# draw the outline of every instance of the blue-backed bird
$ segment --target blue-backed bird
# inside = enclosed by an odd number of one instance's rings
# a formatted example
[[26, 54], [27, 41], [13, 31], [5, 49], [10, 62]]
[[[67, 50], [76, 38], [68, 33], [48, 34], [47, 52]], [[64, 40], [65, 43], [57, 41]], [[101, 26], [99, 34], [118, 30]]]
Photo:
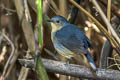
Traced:
[[88, 48], [92, 47], [91, 46], [91, 42], [86, 36], [83, 31], [79, 30], [81, 29], [79, 28], [78, 27], [74, 25], [69, 23], [64, 17], [60, 16], [56, 16], [52, 17], [49, 21], [48, 19], [48, 22], [51, 22], [52, 29], [51, 34], [51, 38], [54, 46], [57, 52], [68, 59], [70, 59], [70, 58], [83, 53], [86, 57], [93, 70], [96, 71], [97, 69], [95, 64], [89, 51], [88, 52]]

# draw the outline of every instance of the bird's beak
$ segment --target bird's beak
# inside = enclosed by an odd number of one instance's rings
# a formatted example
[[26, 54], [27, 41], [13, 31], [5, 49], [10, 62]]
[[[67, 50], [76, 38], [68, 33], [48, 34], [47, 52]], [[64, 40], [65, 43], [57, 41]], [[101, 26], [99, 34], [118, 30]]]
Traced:
[[46, 20], [49, 22], [53, 22], [53, 20], [49, 19], [51, 20]]

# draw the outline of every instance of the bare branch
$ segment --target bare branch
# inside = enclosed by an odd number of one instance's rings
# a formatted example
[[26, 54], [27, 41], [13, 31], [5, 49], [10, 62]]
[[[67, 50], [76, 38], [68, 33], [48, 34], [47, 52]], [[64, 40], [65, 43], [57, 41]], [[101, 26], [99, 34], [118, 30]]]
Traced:
[[7, 35], [3, 34], [3, 35], [5, 38], [10, 44], [12, 49], [10, 57], [8, 59], [4, 68], [2, 76], [5, 76], [7, 70], [11, 60], [13, 57], [15, 49], [14, 45], [10, 39], [9, 39]]
[[92, 2], [96, 7], [101, 16], [105, 23], [108, 28], [108, 30], [109, 28], [112, 34], [120, 45], [120, 39], [115, 31], [111, 25], [107, 18], [98, 4], [96, 0], [91, 0]]
[[[18, 80], [26, 80], [28, 75], [29, 70], [30, 69], [23, 66], [20, 71], [20, 76], [19, 74]], [[30, 51], [28, 49], [26, 56], [26, 58], [30, 58]]]
[[[49, 73], [50, 72], [58, 73], [60, 74], [67, 75], [75, 77], [79, 77], [91, 79], [99, 79], [103, 80], [104, 79], [115, 80], [119, 80], [120, 78], [120, 72], [118, 71], [113, 70], [99, 69], [98, 70], [95, 75], [93, 72], [92, 74], [92, 71], [86, 67], [85, 66], [70, 64], [66, 64], [66, 62], [55, 61], [46, 59], [42, 59], [43, 62], [45, 67]], [[19, 59], [19, 62], [23, 65], [27, 65], [25, 66], [29, 67], [33, 68], [34, 62], [34, 60]]]
[[107, 11], [107, 16], [109, 23], [111, 19], [111, 0], [108, 0]]

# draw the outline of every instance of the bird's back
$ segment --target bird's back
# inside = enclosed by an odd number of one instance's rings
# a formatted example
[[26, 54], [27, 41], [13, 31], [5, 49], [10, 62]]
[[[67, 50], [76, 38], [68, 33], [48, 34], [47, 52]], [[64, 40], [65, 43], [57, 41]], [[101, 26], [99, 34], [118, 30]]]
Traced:
[[82, 53], [80, 52], [85, 53], [86, 53], [86, 50], [89, 46], [90, 42], [83, 32], [80, 30], [81, 29], [72, 24], [68, 23], [62, 26], [64, 27], [57, 31], [56, 32], [53, 37], [55, 41], [59, 42], [61, 44], [70, 50], [76, 53]]

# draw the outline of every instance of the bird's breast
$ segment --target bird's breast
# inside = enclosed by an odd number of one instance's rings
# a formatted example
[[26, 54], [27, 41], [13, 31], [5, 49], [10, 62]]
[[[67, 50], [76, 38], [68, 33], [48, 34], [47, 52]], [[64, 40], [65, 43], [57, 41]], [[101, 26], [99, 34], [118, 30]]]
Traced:
[[75, 54], [71, 51], [58, 42], [57, 40], [53, 39], [54, 48], [56, 49], [59, 54], [69, 59], [70, 59], [70, 58], [75, 56]]

